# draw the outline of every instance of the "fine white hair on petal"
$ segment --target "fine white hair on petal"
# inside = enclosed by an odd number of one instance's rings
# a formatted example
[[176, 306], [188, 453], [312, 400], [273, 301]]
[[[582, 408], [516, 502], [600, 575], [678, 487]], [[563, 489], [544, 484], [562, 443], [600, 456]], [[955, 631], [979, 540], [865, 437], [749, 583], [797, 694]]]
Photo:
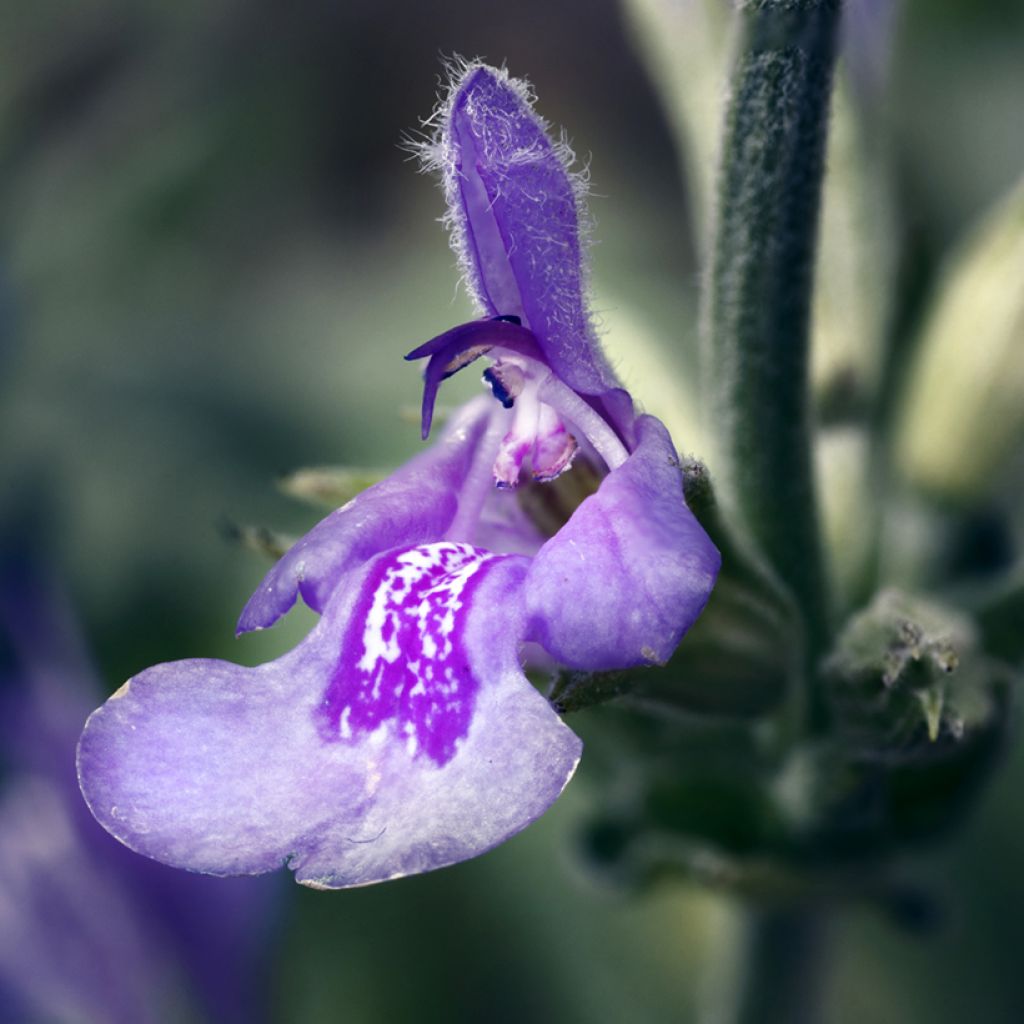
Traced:
[[[423, 135], [419, 138], [407, 136], [402, 145], [419, 162], [421, 172], [438, 174], [448, 210], [439, 220], [448, 232], [450, 245], [455, 254], [464, 286], [479, 310], [484, 313], [487, 309], [476, 287], [472, 249], [469, 244], [465, 212], [459, 196], [455, 154], [447, 129], [460, 86], [476, 70], [485, 69], [517, 95], [532, 118], [551, 143], [553, 154], [563, 168], [574, 198], [581, 263], [581, 280], [584, 304], [589, 292], [589, 250], [592, 222], [585, 202], [591, 191], [589, 159], [577, 167], [577, 157], [564, 130], [555, 135], [551, 125], [535, 111], [536, 93], [527, 79], [512, 78], [504, 64], [496, 67], [479, 58], [469, 59], [454, 55], [444, 61], [445, 77], [442, 81], [435, 110], [422, 124]], [[594, 329], [591, 315], [587, 312], [589, 326]]]

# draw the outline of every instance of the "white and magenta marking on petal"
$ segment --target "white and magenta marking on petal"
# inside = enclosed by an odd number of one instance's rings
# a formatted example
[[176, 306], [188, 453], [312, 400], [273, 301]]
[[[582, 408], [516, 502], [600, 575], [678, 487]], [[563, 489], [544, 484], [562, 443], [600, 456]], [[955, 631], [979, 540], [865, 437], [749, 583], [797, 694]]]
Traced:
[[321, 733], [328, 740], [349, 740], [389, 725], [412, 757], [423, 753], [440, 766], [448, 762], [468, 731], [479, 685], [471, 670], [463, 641], [465, 621], [483, 566], [502, 557], [465, 544], [441, 542], [399, 551], [382, 557], [368, 577], [343, 642], [341, 656], [317, 711]]

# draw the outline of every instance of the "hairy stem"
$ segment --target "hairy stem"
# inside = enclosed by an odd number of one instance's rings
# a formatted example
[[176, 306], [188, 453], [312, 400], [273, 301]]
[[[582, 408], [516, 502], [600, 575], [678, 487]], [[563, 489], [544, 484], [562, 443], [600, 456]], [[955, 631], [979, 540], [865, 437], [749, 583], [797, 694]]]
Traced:
[[828, 602], [817, 521], [811, 451], [812, 428], [808, 386], [809, 306], [840, 0], [746, 0], [739, 5], [740, 31], [722, 149], [715, 237], [704, 308], [704, 356], [710, 417], [717, 446], [716, 474], [731, 512], [794, 594], [804, 616], [812, 655], [824, 647], [829, 629]]
[[[818, 729], [824, 720], [821, 697], [811, 681], [830, 634], [829, 596], [819, 533], [812, 458], [813, 432], [808, 378], [813, 273], [840, 0], [740, 0], [738, 40], [722, 145], [713, 246], [704, 296], [703, 360], [709, 421], [716, 446], [714, 467], [725, 511], [789, 588], [806, 627], [805, 676], [810, 686], [799, 709], [797, 731]], [[736, 971], [716, 1008], [715, 1024], [811, 1024], [818, 1020], [825, 961], [822, 911], [808, 906], [746, 907]]]

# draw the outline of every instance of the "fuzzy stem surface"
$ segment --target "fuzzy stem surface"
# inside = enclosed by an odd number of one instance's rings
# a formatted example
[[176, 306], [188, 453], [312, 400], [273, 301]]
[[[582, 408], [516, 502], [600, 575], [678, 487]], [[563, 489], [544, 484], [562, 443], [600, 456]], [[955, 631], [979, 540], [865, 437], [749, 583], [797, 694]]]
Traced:
[[808, 380], [811, 291], [840, 0], [747, 0], [739, 5], [739, 42], [732, 74], [718, 187], [715, 237], [704, 297], [703, 359], [709, 415], [717, 445], [715, 472], [733, 514], [791, 590], [804, 615], [812, 657], [823, 649], [829, 632], [828, 597], [819, 535], [812, 464], [812, 427]]

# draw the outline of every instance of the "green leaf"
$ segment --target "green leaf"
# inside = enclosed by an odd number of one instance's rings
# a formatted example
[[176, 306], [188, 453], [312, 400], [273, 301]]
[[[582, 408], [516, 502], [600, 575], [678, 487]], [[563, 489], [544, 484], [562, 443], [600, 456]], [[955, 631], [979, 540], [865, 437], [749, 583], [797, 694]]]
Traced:
[[279, 559], [295, 542], [295, 537], [274, 531], [267, 527], [225, 522], [222, 526], [222, 533], [228, 541], [239, 544], [246, 549], [275, 561]]
[[374, 484], [379, 482], [387, 476], [389, 471], [343, 466], [304, 467], [280, 478], [276, 484], [283, 493], [316, 506], [331, 508], [339, 508]]

